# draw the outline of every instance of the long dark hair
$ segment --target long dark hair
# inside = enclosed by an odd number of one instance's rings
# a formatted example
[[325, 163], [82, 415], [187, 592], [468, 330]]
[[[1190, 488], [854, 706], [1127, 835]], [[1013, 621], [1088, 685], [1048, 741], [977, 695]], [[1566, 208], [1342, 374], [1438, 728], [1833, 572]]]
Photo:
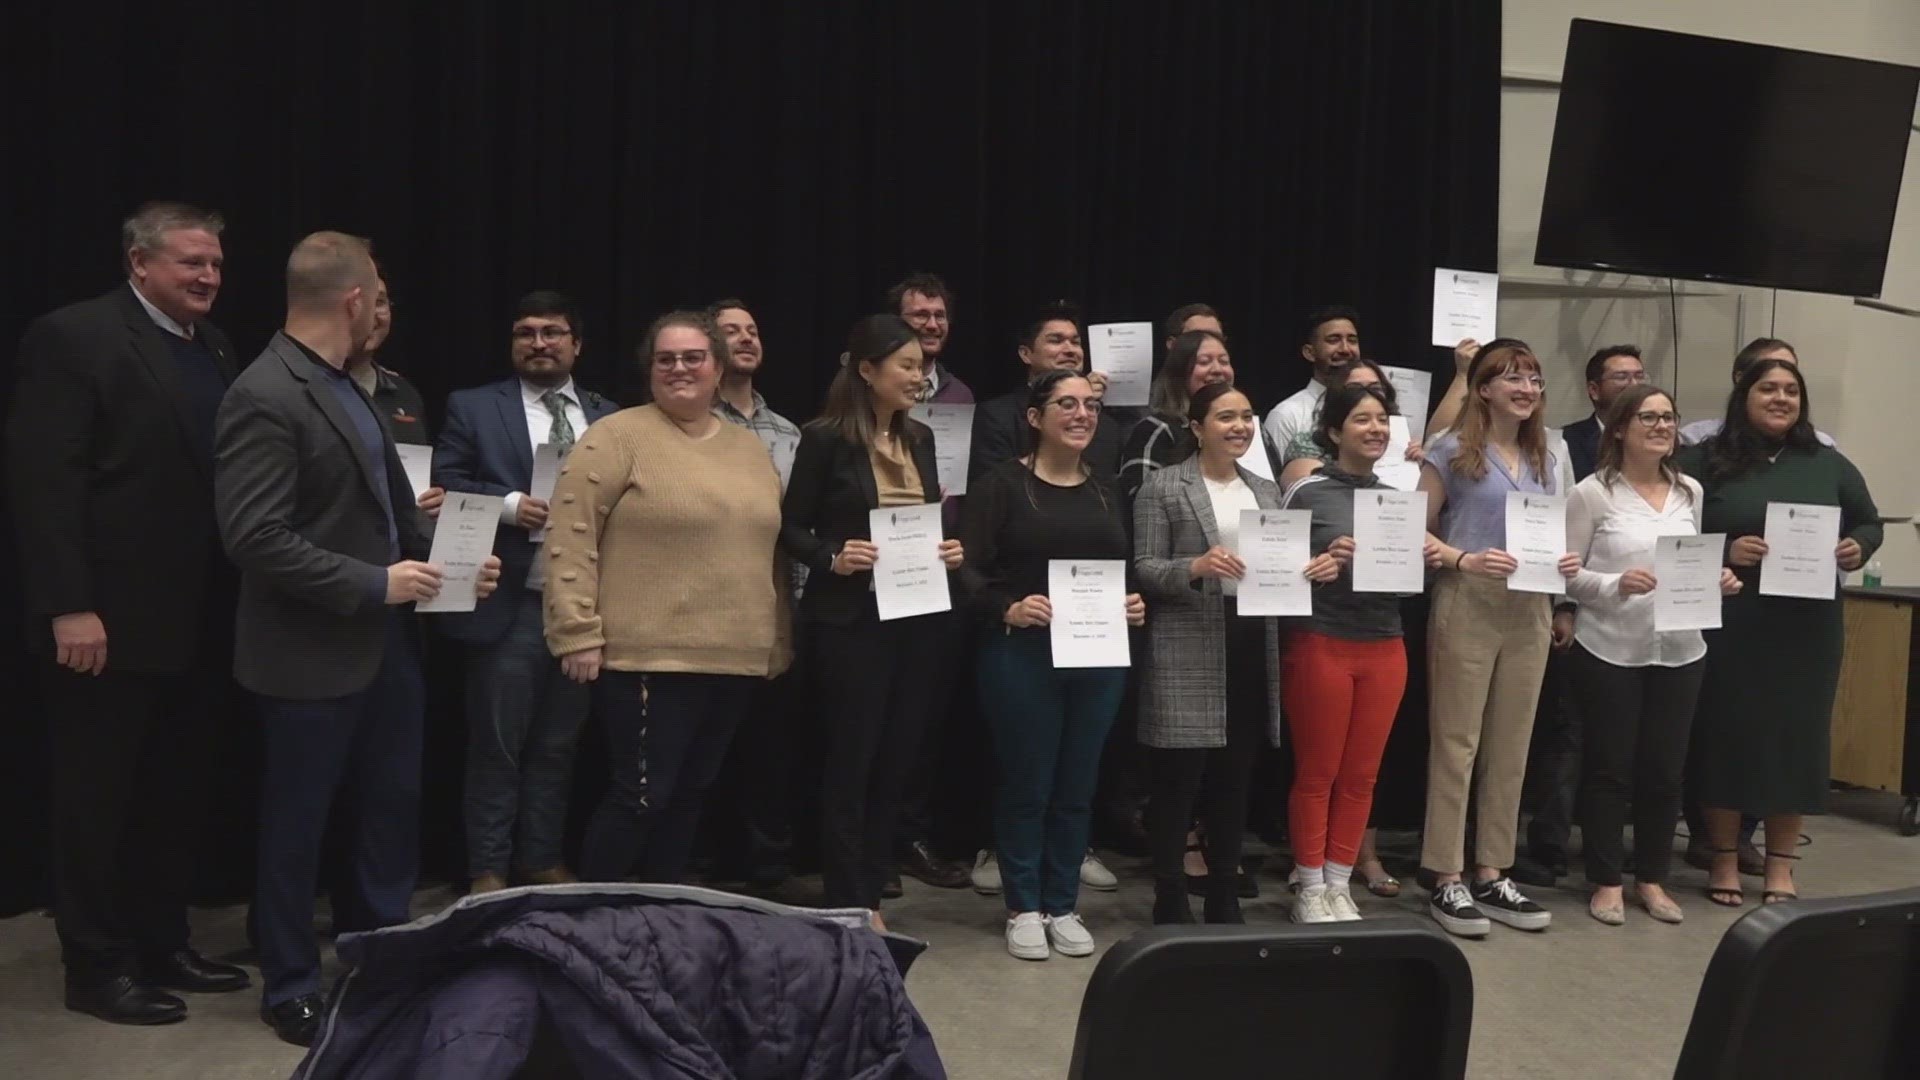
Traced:
[[[1038, 504], [1033, 491], [1032, 483], [1037, 467], [1040, 440], [1038, 427], [1027, 414], [1034, 411], [1043, 414], [1054, 392], [1061, 383], [1069, 379], [1086, 379], [1086, 375], [1078, 371], [1063, 369], [1052, 369], [1043, 373], [1029, 384], [1029, 394], [1022, 415], [1029, 428], [1027, 439], [1032, 452], [1027, 459], [1025, 490], [1031, 506], [1038, 510]], [[1079, 469], [1087, 484], [1093, 488], [1104, 509], [1108, 504], [1103, 486], [1083, 457], [1079, 461]], [[1095, 416], [1096, 430], [1101, 418]]]
[[1175, 339], [1153, 382], [1150, 391], [1150, 410], [1152, 414], [1169, 421], [1176, 421], [1187, 414], [1190, 401], [1188, 386], [1199, 350], [1208, 340], [1219, 342], [1223, 348], [1227, 345], [1223, 336], [1210, 330], [1200, 329], [1180, 333]]
[[[1624, 455], [1624, 437], [1629, 425], [1637, 423], [1636, 415], [1648, 399], [1655, 396], [1665, 397], [1675, 408], [1676, 420], [1673, 443], [1668, 452], [1659, 462], [1659, 469], [1663, 477], [1691, 503], [1692, 493], [1682, 482], [1683, 473], [1675, 456], [1679, 445], [1677, 405], [1671, 393], [1651, 384], [1637, 384], [1619, 394], [1601, 419], [1603, 430], [1595, 471], [1603, 484], [1610, 486], [1619, 478]], [[1617, 355], [1630, 355], [1615, 350], [1602, 359]]]
[[[1381, 366], [1377, 362], [1363, 357], [1355, 360], [1339, 369], [1339, 381], [1329, 386], [1329, 392], [1333, 389], [1347, 385], [1356, 369], [1363, 367], [1372, 371], [1379, 379], [1378, 387], [1391, 415], [1397, 415], [1397, 391]], [[1322, 408], [1325, 400], [1323, 395]]]
[[[859, 372], [861, 362], [878, 363], [908, 345], [918, 341], [918, 336], [897, 314], [880, 313], [865, 317], [855, 324], [849, 334], [847, 351], [840, 355], [840, 367], [828, 391], [822, 413], [807, 426], [835, 434], [854, 446], [870, 446], [876, 435], [872, 389]], [[895, 415], [893, 433], [903, 445], [911, 446], [926, 428], [903, 413]]]
[[1399, 411], [1393, 398], [1391, 384], [1384, 382], [1378, 385], [1344, 383], [1338, 387], [1331, 389], [1324, 395], [1311, 436], [1314, 444], [1327, 454], [1337, 453], [1338, 447], [1331, 433], [1341, 430], [1352, 411], [1363, 401], [1371, 399], [1379, 402], [1388, 416], [1398, 415]]
[[[1805, 380], [1796, 363], [1779, 358], [1768, 358], [1755, 361], [1741, 374], [1729, 396], [1722, 428], [1708, 441], [1707, 474], [1714, 480], [1734, 479], [1754, 468], [1759, 462], [1783, 448], [1813, 450], [1820, 445], [1811, 420], [1811, 404]], [[1791, 373], [1800, 390], [1800, 408], [1796, 422], [1779, 441], [1771, 440], [1753, 424], [1748, 413], [1748, 398], [1753, 387], [1771, 372], [1783, 369]]]

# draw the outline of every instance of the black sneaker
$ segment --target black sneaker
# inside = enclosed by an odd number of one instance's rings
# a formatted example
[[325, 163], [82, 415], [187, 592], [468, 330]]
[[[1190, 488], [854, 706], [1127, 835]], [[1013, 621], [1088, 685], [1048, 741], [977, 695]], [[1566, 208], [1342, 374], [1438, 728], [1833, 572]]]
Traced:
[[1487, 917], [1475, 904], [1465, 885], [1459, 882], [1451, 882], [1435, 886], [1430, 897], [1429, 910], [1435, 920], [1448, 932], [1458, 936], [1473, 938], [1486, 937], [1490, 932], [1490, 924]]
[[1488, 918], [1522, 930], [1537, 931], [1546, 929], [1551, 924], [1551, 913], [1526, 897], [1509, 877], [1504, 876], [1485, 882], [1476, 882], [1471, 888], [1472, 899]]

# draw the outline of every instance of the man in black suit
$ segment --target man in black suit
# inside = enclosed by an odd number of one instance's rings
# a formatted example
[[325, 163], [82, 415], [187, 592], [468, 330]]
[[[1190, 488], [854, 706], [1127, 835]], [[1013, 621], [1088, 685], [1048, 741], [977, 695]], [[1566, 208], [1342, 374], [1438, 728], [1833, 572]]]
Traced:
[[[1017, 352], [1025, 371], [1017, 389], [977, 404], [970, 450], [969, 479], [977, 478], [1005, 460], [1023, 455], [1030, 449], [1029, 428], [1025, 418], [1029, 384], [1045, 372], [1063, 368], [1085, 373], [1096, 395], [1104, 394], [1107, 382], [1103, 373], [1087, 371], [1083, 321], [1076, 308], [1064, 300], [1045, 305], [1017, 335]], [[1108, 410], [1103, 414], [1083, 458], [1095, 475], [1110, 484], [1117, 474], [1125, 424], [1133, 418]]]
[[227, 681], [220, 656], [230, 612], [212, 511], [214, 416], [235, 369], [232, 345], [206, 317], [221, 287], [221, 215], [177, 203], [150, 203], [122, 223], [126, 283], [97, 298], [58, 309], [31, 324], [19, 348], [19, 375], [7, 428], [9, 473], [28, 618], [27, 639], [39, 653], [51, 733], [56, 925], [66, 969], [66, 1007], [120, 1023], [155, 1024], [183, 1019], [186, 1004], [167, 990], [230, 991], [249, 985], [242, 969], [205, 960], [190, 948], [186, 907], [193, 853], [212, 778], [206, 774], [214, 699]]
[[1587, 362], [1585, 371], [1586, 391], [1594, 410], [1590, 416], [1563, 429], [1577, 483], [1595, 472], [1602, 428], [1600, 418], [1619, 395], [1634, 386], [1648, 381], [1638, 346], [1616, 345], [1599, 349]]
[[[239, 682], [258, 697], [265, 754], [254, 914], [264, 986], [262, 1017], [286, 1042], [310, 1044], [322, 1015], [319, 956], [310, 923], [323, 835], [337, 793], [350, 791], [357, 926], [380, 927], [406, 921], [417, 869], [423, 702], [416, 627], [406, 605], [438, 595], [442, 572], [425, 562], [430, 538], [389, 432], [348, 369], [373, 335], [377, 275], [365, 240], [323, 231], [301, 240], [288, 260], [286, 326], [233, 385], [219, 408], [215, 438], [215, 500], [221, 538], [241, 573], [234, 669]], [[498, 578], [499, 560], [489, 557], [478, 590], [485, 596]]]

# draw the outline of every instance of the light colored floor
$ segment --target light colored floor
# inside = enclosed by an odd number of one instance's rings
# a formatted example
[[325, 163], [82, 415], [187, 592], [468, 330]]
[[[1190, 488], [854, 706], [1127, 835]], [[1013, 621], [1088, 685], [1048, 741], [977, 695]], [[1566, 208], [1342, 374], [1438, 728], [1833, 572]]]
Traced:
[[[1476, 1000], [1470, 1075], [1480, 1079], [1576, 1075], [1588, 1080], [1669, 1076], [1678, 1053], [1701, 976], [1718, 939], [1738, 914], [1711, 906], [1699, 894], [1705, 875], [1679, 864], [1672, 887], [1688, 912], [1684, 927], [1659, 926], [1634, 909], [1625, 928], [1606, 928], [1586, 917], [1579, 883], [1538, 896], [1556, 915], [1553, 929], [1535, 936], [1499, 928], [1487, 941], [1462, 943], [1474, 971]], [[908, 981], [955, 1080], [1019, 1080], [1064, 1077], [1071, 1052], [1080, 998], [1095, 960], [1014, 961], [1003, 951], [998, 901], [966, 891], [934, 890], [909, 882], [909, 896], [888, 908], [890, 926], [931, 942]], [[255, 994], [194, 997], [188, 1022], [165, 1028], [120, 1028], [66, 1012], [60, 1007], [58, 952], [50, 920], [36, 914], [0, 922], [0, 1077], [198, 1080], [287, 1077], [302, 1053], [276, 1041], [255, 1017]], [[1902, 839], [1891, 829], [1900, 803], [1889, 796], [1851, 793], [1834, 797], [1836, 815], [1811, 820], [1799, 878], [1804, 896], [1831, 896], [1920, 885], [1920, 838]], [[1141, 867], [1116, 859], [1124, 883], [1118, 894], [1088, 894], [1083, 913], [1103, 947], [1147, 924], [1151, 892]], [[231, 952], [243, 943], [241, 910], [196, 911], [197, 942], [210, 953]], [[1283, 884], [1269, 873], [1263, 879], [1264, 896], [1247, 907], [1252, 922], [1281, 919]], [[1395, 902], [1362, 898], [1367, 916], [1425, 918], [1411, 889]], [[417, 899], [422, 912], [447, 901], [445, 890], [426, 890]]]

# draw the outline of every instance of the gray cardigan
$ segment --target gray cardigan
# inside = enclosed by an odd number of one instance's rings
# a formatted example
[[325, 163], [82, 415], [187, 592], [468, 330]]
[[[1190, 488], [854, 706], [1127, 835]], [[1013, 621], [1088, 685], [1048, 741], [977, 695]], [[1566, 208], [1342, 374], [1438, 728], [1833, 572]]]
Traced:
[[[1147, 662], [1143, 673], [1138, 738], [1145, 746], [1170, 749], [1215, 748], [1226, 745], [1227, 703], [1223, 596], [1218, 582], [1208, 578], [1196, 583], [1189, 574], [1190, 563], [1221, 540], [1197, 456], [1149, 475], [1134, 503], [1135, 534], [1134, 569], [1148, 609]], [[1280, 731], [1279, 619], [1266, 618], [1266, 650], [1269, 731]], [[1238, 471], [1262, 508], [1279, 509], [1282, 495], [1277, 485], [1242, 468]]]

